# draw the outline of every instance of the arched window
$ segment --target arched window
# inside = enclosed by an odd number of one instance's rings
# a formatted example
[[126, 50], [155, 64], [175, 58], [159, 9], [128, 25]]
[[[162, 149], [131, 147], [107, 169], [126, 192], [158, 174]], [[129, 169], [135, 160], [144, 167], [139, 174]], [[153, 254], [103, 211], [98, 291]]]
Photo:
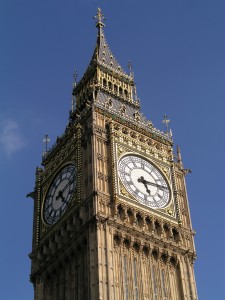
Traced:
[[192, 292], [190, 278], [189, 274], [190, 276], [187, 264], [185, 262], [184, 268], [185, 272], [185, 276], [188, 283], [188, 289], [189, 295], [188, 299], [192, 300]]
[[161, 226], [157, 220], [155, 223], [155, 227], [157, 235], [160, 236], [161, 236], [162, 230]]
[[108, 85], [109, 89], [112, 90], [112, 84], [109, 80]]
[[119, 94], [122, 95], [123, 91], [121, 87], [119, 87]]
[[103, 86], [106, 87], [107, 85], [107, 83], [106, 79], [103, 79]]
[[133, 261], [133, 265], [134, 281], [134, 286], [135, 296], [135, 300], [138, 300], [138, 291], [137, 276], [137, 261], [135, 258]]
[[127, 98], [128, 96], [128, 92], [125, 88], [124, 93]]
[[117, 93], [118, 93], [118, 86], [116, 85], [114, 85], [114, 92]]
[[173, 228], [172, 232], [173, 234], [173, 238], [175, 242], [179, 242], [180, 238], [179, 233], [176, 229]]
[[117, 214], [119, 219], [124, 220], [124, 210], [121, 205], [118, 205], [117, 210]]
[[158, 293], [157, 284], [156, 275], [155, 268], [156, 267], [152, 266], [151, 271], [152, 275], [152, 279], [153, 293], [153, 299], [156, 300], [158, 299]]
[[128, 257], [124, 256], [124, 282], [125, 298], [127, 300], [129, 300], [128, 289], [127, 274], [127, 258]]
[[161, 276], [162, 288], [162, 292], [163, 300], [167, 300], [166, 283], [165, 285], [165, 271], [163, 270], [161, 270]]

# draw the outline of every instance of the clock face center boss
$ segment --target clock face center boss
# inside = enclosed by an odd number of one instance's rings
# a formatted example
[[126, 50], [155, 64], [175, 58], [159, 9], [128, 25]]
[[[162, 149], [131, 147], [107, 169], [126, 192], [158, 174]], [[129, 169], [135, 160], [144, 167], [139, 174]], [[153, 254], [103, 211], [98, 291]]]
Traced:
[[53, 224], [63, 215], [67, 208], [71, 200], [76, 187], [76, 168], [72, 163], [63, 167], [56, 175], [51, 183], [46, 196], [43, 208], [43, 215], [45, 223], [49, 225]]
[[169, 204], [170, 200], [170, 194], [171, 194], [169, 185], [162, 172], [146, 159], [136, 155], [129, 155], [131, 154], [123, 156], [118, 163], [118, 168], [119, 176], [123, 184], [129, 193], [134, 196], [136, 200], [142, 204], [151, 208], [164, 208]]

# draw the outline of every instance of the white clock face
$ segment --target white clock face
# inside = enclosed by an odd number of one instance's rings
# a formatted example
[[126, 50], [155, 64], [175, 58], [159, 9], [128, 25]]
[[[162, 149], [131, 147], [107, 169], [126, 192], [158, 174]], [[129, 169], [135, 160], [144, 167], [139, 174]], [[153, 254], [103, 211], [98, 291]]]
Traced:
[[71, 201], [76, 185], [76, 169], [74, 165], [70, 164], [61, 169], [52, 182], [46, 196], [43, 209], [43, 214], [45, 222], [50, 225], [54, 224], [62, 215], [66, 210], [70, 201]]
[[118, 168], [119, 176], [123, 184], [129, 193], [134, 196], [137, 201], [147, 206], [155, 209], [162, 208], [166, 207], [170, 200], [170, 189], [168, 184], [162, 173], [151, 163], [147, 160], [135, 155], [125, 155], [119, 160], [118, 164]]

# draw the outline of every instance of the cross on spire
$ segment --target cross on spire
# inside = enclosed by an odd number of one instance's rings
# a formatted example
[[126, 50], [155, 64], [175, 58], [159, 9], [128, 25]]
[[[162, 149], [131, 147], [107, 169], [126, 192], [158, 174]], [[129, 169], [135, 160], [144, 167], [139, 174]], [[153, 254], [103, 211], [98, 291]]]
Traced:
[[166, 133], [170, 132], [169, 131], [169, 126], [170, 120], [169, 120], [167, 115], [165, 113], [164, 116], [164, 120], [161, 122], [165, 123], [166, 127]]
[[45, 148], [42, 152], [42, 158], [43, 160], [46, 156], [48, 152], [48, 144], [50, 141], [48, 134], [45, 134], [43, 141], [43, 142], [45, 146]]
[[48, 134], [45, 134], [43, 141], [43, 142], [45, 145], [45, 152], [49, 151], [48, 150], [48, 143], [50, 142], [50, 138], [49, 138]]
[[103, 27], [106, 25], [102, 22], [105, 20], [106, 20], [100, 8], [98, 8], [98, 12], [97, 13], [95, 17], [94, 15], [94, 19], [98, 20], [96, 22], [96, 27]]

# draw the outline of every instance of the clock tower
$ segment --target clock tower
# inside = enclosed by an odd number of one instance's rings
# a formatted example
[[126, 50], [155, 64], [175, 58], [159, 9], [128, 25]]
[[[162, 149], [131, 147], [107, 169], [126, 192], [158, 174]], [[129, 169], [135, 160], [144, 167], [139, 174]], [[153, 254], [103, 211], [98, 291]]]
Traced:
[[197, 300], [197, 294], [193, 266], [196, 257], [193, 237], [195, 233], [192, 228], [185, 182], [187, 171], [183, 166], [179, 147], [174, 156], [172, 137], [169, 132], [164, 133], [155, 128], [141, 113], [131, 66], [129, 74], [124, 71], [115, 58], [107, 43], [104, 32], [104, 18], [100, 8], [96, 17], [96, 25], [98, 32], [95, 50], [89, 65], [81, 80], [73, 88], [73, 97], [75, 101], [64, 134], [57, 139], [53, 147], [44, 154], [41, 168], [36, 168], [36, 179], [34, 191], [30, 195], [34, 200], [33, 241], [30, 257], [32, 262], [31, 278], [34, 288], [34, 300], [98, 300], [146, 299], [161, 300]]

